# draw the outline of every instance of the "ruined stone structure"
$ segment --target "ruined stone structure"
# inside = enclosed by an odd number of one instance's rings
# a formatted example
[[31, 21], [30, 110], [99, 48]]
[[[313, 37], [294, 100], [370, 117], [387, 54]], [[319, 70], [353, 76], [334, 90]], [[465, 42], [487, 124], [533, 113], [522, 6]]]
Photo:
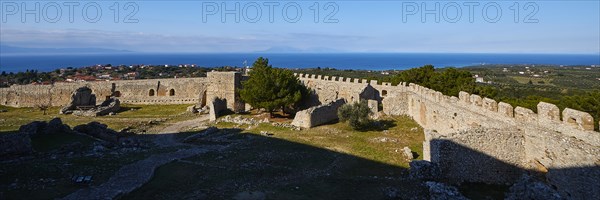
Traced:
[[336, 101], [331, 102], [319, 106], [315, 106], [308, 109], [297, 112], [293, 121], [292, 125], [299, 127], [306, 128], [310, 128], [330, 122], [338, 119], [337, 112], [338, 108], [339, 108], [346, 103], [344, 99], [339, 99]]
[[208, 104], [210, 109], [209, 113], [211, 121], [215, 121], [220, 114], [222, 112], [227, 109], [237, 113], [238, 112], [245, 111], [245, 103], [242, 102], [239, 95], [238, 90], [241, 86], [242, 77], [241, 73], [235, 72], [208, 72], [207, 75], [209, 83], [205, 95], [208, 101]]
[[[514, 108], [506, 103], [461, 92], [458, 97], [446, 96], [439, 92], [414, 84], [400, 83], [397, 87], [387, 83], [379, 84], [375, 81], [357, 80], [347, 78], [297, 74], [300, 80], [316, 93], [320, 101], [326, 101], [333, 98], [344, 98], [351, 102], [361, 99], [376, 99], [382, 104], [383, 112], [388, 115], [409, 115], [426, 130], [426, 141], [424, 141], [424, 159], [432, 162], [439, 166], [444, 179], [454, 182], [481, 182], [497, 184], [506, 184], [515, 183], [523, 171], [532, 171], [544, 174], [547, 183], [557, 190], [564, 198], [583, 199], [600, 199], [600, 163], [600, 133], [593, 131], [594, 119], [587, 113], [567, 108], [561, 112], [556, 105], [542, 102], [538, 105], [538, 114], [527, 108], [518, 107]], [[362, 88], [372, 88], [377, 91], [369, 92], [375, 96], [363, 95]]]
[[95, 106], [96, 104], [96, 96], [93, 94], [91, 89], [87, 87], [83, 87], [76, 89], [71, 96], [71, 100], [68, 105], [64, 107], [60, 110], [60, 114], [67, 114], [71, 113], [79, 107], [82, 106]]
[[92, 89], [84, 86], [75, 90], [71, 96], [71, 100], [69, 104], [61, 109], [59, 112], [61, 114], [73, 114], [79, 116], [89, 116], [93, 117], [98, 116], [107, 115], [110, 113], [118, 112], [120, 109], [120, 100], [115, 97], [110, 97], [101, 104], [97, 106], [96, 103], [96, 96], [92, 93]]
[[[456, 97], [443, 95], [439, 92], [414, 84], [401, 83], [396, 86], [386, 83], [349, 78], [302, 74], [295, 74], [301, 81], [315, 93], [315, 100], [319, 105], [342, 99], [352, 103], [361, 99], [374, 100], [383, 108], [382, 112], [388, 115], [406, 115], [411, 117], [427, 130], [423, 147], [424, 159], [430, 161], [438, 166], [444, 179], [454, 182], [482, 182], [498, 184], [508, 184], [516, 182], [520, 174], [525, 171], [541, 173], [548, 184], [557, 190], [564, 198], [583, 199], [600, 199], [600, 133], [593, 130], [595, 120], [587, 113], [567, 108], [561, 112], [555, 105], [542, 102], [538, 105], [538, 114], [527, 108], [518, 107], [514, 108], [509, 104], [462, 92]], [[211, 111], [217, 117], [220, 110], [244, 111], [244, 106], [236, 92], [243, 78], [240, 74], [231, 72], [210, 72], [207, 78], [167, 79], [81, 83], [60, 83], [42, 86], [15, 86], [0, 89], [0, 104], [17, 107], [34, 106], [41, 100], [51, 99], [52, 106], [62, 106], [69, 103], [70, 95], [75, 89], [86, 85], [92, 89], [99, 102], [110, 96], [118, 96], [122, 103], [135, 104], [208, 104], [219, 109]], [[212, 105], [214, 99], [219, 99], [218, 106]], [[376, 108], [371, 100], [371, 108]]]

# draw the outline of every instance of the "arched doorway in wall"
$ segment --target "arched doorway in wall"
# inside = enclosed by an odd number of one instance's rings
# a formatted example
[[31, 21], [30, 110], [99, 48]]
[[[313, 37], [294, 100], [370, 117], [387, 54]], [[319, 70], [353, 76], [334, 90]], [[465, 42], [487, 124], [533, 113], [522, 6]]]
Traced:
[[148, 93], [149, 96], [155, 96], [155, 90], [154, 89], [150, 89]]
[[170, 89], [169, 92], [169, 96], [175, 96], [175, 90], [174, 89]]

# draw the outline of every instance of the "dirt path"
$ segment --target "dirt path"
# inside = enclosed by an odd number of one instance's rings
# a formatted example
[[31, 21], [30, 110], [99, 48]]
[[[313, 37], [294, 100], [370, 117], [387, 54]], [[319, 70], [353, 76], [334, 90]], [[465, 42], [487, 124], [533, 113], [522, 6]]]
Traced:
[[193, 128], [200, 125], [201, 122], [209, 119], [208, 115], [204, 115], [194, 119], [178, 122], [162, 129], [156, 136], [156, 138], [154, 142], [161, 147], [173, 146], [178, 144], [174, 137], [174, 134], [183, 131], [187, 129]]
[[200, 122], [208, 120], [208, 116], [204, 116], [190, 120], [175, 123], [163, 129], [157, 136], [155, 141], [160, 147], [171, 146], [176, 146], [181, 145], [182, 149], [174, 152], [153, 155], [145, 159], [122, 167], [106, 182], [98, 186], [81, 189], [63, 198], [68, 200], [91, 199], [113, 199], [130, 192], [140, 187], [152, 178], [156, 169], [163, 165], [178, 159], [182, 159], [211, 151], [217, 151], [227, 147], [225, 146], [203, 146], [185, 145], [176, 141], [174, 137], [175, 133], [200, 125]]
[[199, 147], [181, 150], [174, 152], [153, 155], [146, 159], [138, 161], [132, 164], [127, 165], [118, 170], [108, 181], [99, 186], [81, 189], [63, 198], [65, 200], [96, 199], [113, 199], [131, 192], [144, 184], [152, 178], [156, 169], [158, 167], [178, 159], [181, 159], [211, 151], [216, 151], [225, 148], [225, 146], [206, 146], [202, 147]]

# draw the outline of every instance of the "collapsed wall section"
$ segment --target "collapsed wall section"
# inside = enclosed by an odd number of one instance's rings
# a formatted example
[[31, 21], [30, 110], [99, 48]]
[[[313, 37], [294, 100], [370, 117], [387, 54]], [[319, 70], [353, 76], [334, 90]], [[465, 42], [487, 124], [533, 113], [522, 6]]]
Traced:
[[293, 121], [292, 125], [299, 127], [306, 128], [311, 128], [320, 125], [325, 124], [338, 119], [337, 112], [340, 107], [347, 102], [343, 99], [339, 99], [336, 101], [326, 104], [312, 107], [308, 109], [297, 112]]

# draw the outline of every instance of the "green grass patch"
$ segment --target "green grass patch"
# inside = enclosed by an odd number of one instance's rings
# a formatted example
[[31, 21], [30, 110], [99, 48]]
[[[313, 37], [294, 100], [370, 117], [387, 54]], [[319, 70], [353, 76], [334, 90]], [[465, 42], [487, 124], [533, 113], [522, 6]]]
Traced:
[[84, 124], [94, 121], [106, 124], [111, 128], [117, 130], [127, 127], [135, 127], [152, 120], [161, 120], [165, 119], [169, 122], [181, 121], [195, 118], [197, 115], [186, 113], [186, 108], [190, 105], [128, 105], [122, 105], [122, 111], [113, 116], [87, 117], [83, 117], [71, 115], [62, 115], [58, 114], [60, 107], [55, 107], [49, 108], [45, 116], [41, 110], [33, 108], [16, 108], [3, 106], [1, 109], [6, 109], [7, 112], [0, 113], [0, 132], [17, 131], [21, 125], [27, 124], [33, 121], [48, 121], [56, 117], [60, 117], [64, 123], [73, 127], [77, 125]]

